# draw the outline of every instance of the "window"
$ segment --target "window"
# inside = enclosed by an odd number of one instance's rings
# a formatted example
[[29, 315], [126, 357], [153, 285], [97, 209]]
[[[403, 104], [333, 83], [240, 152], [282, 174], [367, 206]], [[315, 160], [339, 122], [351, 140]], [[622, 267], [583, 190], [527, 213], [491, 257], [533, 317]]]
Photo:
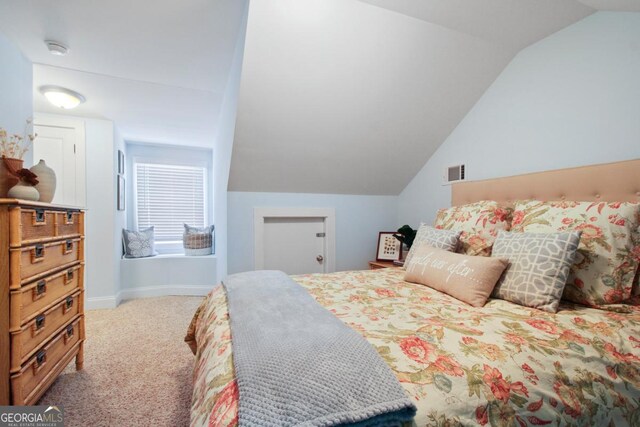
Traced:
[[183, 222], [199, 228], [209, 224], [207, 181], [208, 170], [206, 166], [157, 163], [138, 160], [134, 160], [135, 219], [138, 230], [154, 226], [156, 246], [159, 252], [181, 252], [182, 248]]

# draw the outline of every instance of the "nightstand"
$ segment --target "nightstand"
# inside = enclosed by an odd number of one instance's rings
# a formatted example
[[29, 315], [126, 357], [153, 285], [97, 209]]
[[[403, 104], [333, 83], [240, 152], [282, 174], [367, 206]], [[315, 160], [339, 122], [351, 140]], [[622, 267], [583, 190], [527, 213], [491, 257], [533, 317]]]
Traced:
[[369, 264], [370, 270], [374, 270], [379, 269], [394, 267], [394, 265], [392, 261], [370, 261]]

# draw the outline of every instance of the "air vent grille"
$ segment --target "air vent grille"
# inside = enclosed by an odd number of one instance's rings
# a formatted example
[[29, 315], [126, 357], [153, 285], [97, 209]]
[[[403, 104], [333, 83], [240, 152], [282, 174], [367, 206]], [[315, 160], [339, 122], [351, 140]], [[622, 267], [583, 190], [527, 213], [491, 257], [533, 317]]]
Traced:
[[459, 165], [456, 165], [447, 167], [445, 173], [443, 177], [443, 183], [444, 185], [465, 180], [466, 176], [465, 172], [466, 172], [464, 163]]

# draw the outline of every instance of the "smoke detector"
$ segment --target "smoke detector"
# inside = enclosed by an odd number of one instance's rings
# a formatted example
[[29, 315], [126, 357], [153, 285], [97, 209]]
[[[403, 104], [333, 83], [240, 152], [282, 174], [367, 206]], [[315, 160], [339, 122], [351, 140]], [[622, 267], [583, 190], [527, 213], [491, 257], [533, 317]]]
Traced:
[[50, 40], [46, 40], [45, 43], [50, 53], [57, 56], [62, 56], [66, 55], [69, 51], [68, 47], [62, 43], [56, 41]]

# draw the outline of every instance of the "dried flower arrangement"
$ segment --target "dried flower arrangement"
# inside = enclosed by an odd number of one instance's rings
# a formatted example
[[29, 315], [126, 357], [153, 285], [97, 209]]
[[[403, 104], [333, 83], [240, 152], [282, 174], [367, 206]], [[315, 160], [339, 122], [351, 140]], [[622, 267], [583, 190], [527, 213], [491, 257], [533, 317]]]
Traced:
[[29, 185], [36, 186], [39, 182], [37, 178], [37, 175], [32, 172], [28, 169], [23, 168], [19, 170], [14, 173], [15, 176], [29, 184]]
[[19, 135], [17, 134], [9, 135], [5, 129], [0, 127], [0, 156], [9, 158], [22, 159], [24, 155], [29, 149], [31, 145], [37, 136], [36, 134], [29, 134], [28, 129], [32, 123], [32, 119], [28, 119], [25, 128], [24, 136]]

